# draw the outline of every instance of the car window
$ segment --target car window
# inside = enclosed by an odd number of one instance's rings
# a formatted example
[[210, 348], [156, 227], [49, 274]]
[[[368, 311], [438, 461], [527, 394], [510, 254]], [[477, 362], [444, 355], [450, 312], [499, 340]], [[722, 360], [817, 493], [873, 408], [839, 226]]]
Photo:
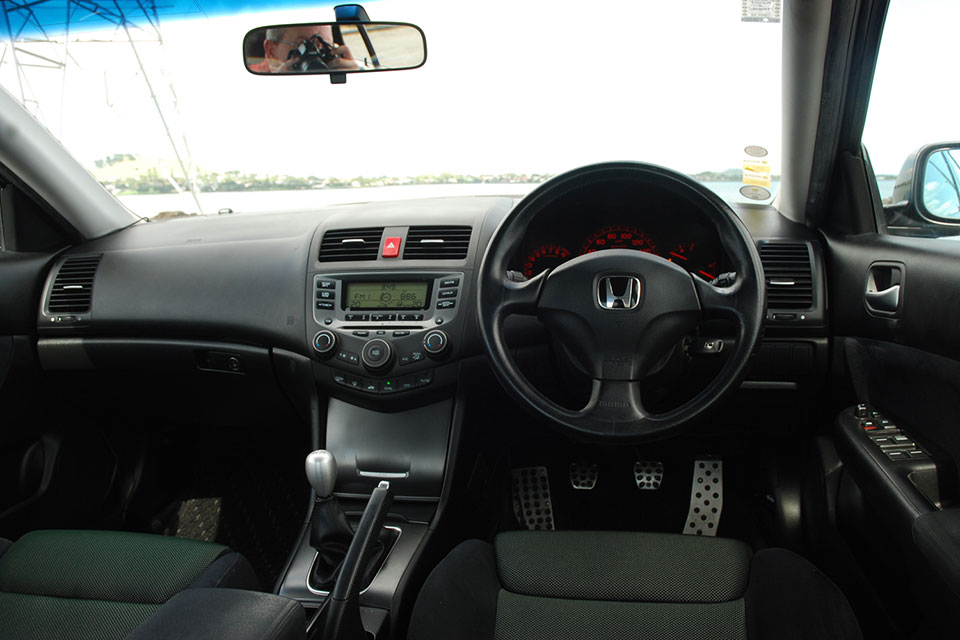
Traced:
[[[59, 138], [75, 158], [128, 207], [146, 217], [316, 208], [329, 203], [458, 194], [521, 195], [551, 176], [591, 162], [634, 160], [656, 163], [693, 175], [732, 202], [771, 203], [779, 185], [781, 35], [779, 3], [743, 3], [738, 0], [691, 0], [681, 3], [613, 1], [596, 17], [574, 2], [493, 0], [459, 3], [392, 0], [364, 3], [372, 20], [409, 21], [425, 29], [427, 64], [415, 70], [351, 76], [346, 84], [333, 86], [326, 77], [268, 77], [249, 74], [240, 55], [244, 34], [258, 26], [334, 20], [333, 4], [280, 1], [260, 4], [269, 11], [249, 11], [258, 4], [172, 0], [164, 3], [117, 2], [111, 11], [127, 11], [124, 27], [79, 5], [66, 28], [62, 15], [24, 2], [7, 8], [16, 47], [0, 39], [0, 84]], [[775, 7], [762, 15], [751, 14], [753, 4]]]
[[960, 122], [955, 107], [960, 101], [960, 84], [948, 81], [944, 73], [944, 61], [954, 59], [956, 30], [960, 22], [960, 4], [953, 0], [891, 0], [885, 23], [863, 138], [870, 157], [883, 206], [880, 223], [887, 233], [932, 236], [953, 236], [960, 232], [960, 193], [956, 160], [960, 155]]

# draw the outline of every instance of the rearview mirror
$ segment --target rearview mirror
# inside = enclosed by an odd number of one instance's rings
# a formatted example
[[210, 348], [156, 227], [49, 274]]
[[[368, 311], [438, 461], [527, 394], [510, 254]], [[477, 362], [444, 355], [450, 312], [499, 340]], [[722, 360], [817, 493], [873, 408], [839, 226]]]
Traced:
[[414, 24], [387, 22], [327, 22], [268, 26], [256, 28], [246, 34], [243, 45], [245, 67], [252, 73], [260, 75], [334, 74], [411, 69], [421, 67], [426, 59], [425, 37], [421, 29]]

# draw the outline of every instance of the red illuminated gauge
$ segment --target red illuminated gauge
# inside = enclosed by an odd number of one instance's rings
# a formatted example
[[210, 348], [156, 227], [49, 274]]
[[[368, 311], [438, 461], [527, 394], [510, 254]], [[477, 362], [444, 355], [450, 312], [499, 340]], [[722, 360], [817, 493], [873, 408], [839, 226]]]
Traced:
[[551, 269], [563, 263], [571, 256], [571, 252], [564, 247], [558, 245], [546, 244], [537, 248], [528, 256], [525, 259], [522, 266], [522, 272], [527, 278], [531, 278], [547, 269]]
[[589, 237], [581, 249], [581, 255], [607, 249], [631, 249], [658, 254], [656, 247], [646, 233], [640, 232], [637, 228], [628, 226], [612, 226], [600, 230]]
[[718, 274], [718, 262], [716, 259], [710, 260], [708, 256], [705, 260], [695, 242], [690, 243], [682, 243], [676, 246], [670, 251], [666, 253], [663, 257], [671, 261], [676, 263], [697, 276], [707, 281], [713, 280]]

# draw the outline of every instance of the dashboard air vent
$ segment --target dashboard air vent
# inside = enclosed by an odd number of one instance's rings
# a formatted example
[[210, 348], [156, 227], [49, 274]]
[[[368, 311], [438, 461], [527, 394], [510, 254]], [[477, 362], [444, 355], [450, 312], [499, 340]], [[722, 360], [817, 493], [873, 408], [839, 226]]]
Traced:
[[375, 227], [326, 231], [322, 239], [318, 258], [319, 262], [376, 260], [384, 227]]
[[764, 270], [764, 274], [767, 291], [767, 305], [769, 309], [810, 309], [813, 304], [811, 261], [810, 249], [806, 243], [764, 242], [759, 244], [759, 253]]
[[405, 259], [438, 260], [459, 260], [467, 257], [472, 228], [468, 226], [412, 226], [408, 232], [403, 257]]
[[103, 254], [95, 255], [68, 256], [60, 267], [51, 289], [48, 305], [49, 313], [85, 313], [90, 311], [94, 275]]

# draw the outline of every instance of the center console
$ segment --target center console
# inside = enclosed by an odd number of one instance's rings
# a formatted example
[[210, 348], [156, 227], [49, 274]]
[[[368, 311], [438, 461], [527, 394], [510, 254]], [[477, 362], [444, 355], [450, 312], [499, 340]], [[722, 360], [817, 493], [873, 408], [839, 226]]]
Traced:
[[442, 365], [455, 359], [462, 324], [459, 320], [467, 288], [463, 271], [394, 271], [385, 272], [357, 272], [313, 273], [309, 283], [310, 348], [316, 361], [317, 382], [335, 394], [378, 396], [405, 394], [450, 381], [438, 370]]

